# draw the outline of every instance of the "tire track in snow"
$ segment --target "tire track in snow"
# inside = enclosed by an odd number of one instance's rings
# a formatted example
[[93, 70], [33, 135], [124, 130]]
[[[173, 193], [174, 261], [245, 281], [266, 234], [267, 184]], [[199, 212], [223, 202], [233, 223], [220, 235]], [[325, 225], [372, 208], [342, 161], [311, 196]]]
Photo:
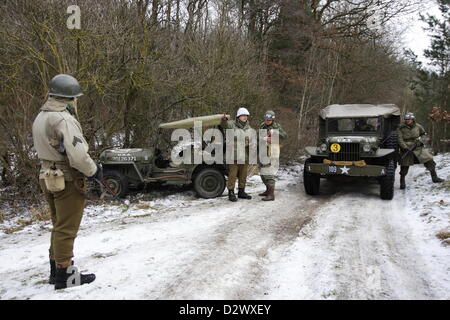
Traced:
[[[414, 229], [410, 224], [410, 211], [407, 196], [399, 190], [397, 184], [395, 198], [391, 201], [384, 201], [378, 198], [379, 185], [367, 185], [363, 182], [346, 184], [327, 183], [323, 186], [324, 194], [317, 199], [329, 199], [328, 204], [322, 203], [322, 206], [314, 216], [313, 222], [306, 227], [293, 245], [282, 251], [275, 251], [270, 258], [271, 262], [267, 266], [266, 282], [268, 287], [270, 299], [442, 299], [448, 296], [448, 282], [441, 285], [436, 276], [430, 276], [437, 273], [429, 256], [420, 255], [421, 235], [415, 233]], [[447, 270], [437, 270], [445, 277]]]

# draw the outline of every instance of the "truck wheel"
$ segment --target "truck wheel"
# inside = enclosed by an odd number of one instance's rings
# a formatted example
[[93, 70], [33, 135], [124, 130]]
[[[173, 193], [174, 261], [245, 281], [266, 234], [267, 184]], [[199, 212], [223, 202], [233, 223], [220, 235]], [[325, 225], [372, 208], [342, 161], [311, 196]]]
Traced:
[[395, 164], [395, 160], [391, 159], [390, 159], [386, 167], [386, 176], [382, 177], [380, 180], [380, 195], [381, 199], [386, 200], [392, 200], [394, 195], [395, 170], [396, 166]]
[[[104, 175], [104, 180], [107, 182], [110, 189], [117, 194], [117, 197], [122, 198], [123, 198], [127, 195], [129, 190], [128, 185], [128, 180], [121, 172], [114, 170], [109, 170], [104, 172], [103, 177]], [[106, 195], [110, 196], [108, 193]]]
[[319, 194], [320, 184], [320, 175], [311, 173], [309, 173], [306, 169], [307, 165], [312, 162], [310, 161], [312, 160], [308, 159], [305, 161], [304, 168], [304, 184], [305, 192], [309, 195], [317, 195]]
[[205, 168], [198, 173], [195, 177], [193, 183], [194, 189], [199, 196], [206, 199], [213, 198], [217, 197], [222, 195], [225, 189], [225, 178], [222, 172], [216, 169], [212, 168]]
[[392, 131], [389, 135], [384, 144], [385, 147], [389, 149], [394, 149], [395, 151], [392, 158], [395, 160], [395, 167], [397, 164], [398, 159], [399, 161], [399, 150], [398, 139], [398, 135], [396, 131]]

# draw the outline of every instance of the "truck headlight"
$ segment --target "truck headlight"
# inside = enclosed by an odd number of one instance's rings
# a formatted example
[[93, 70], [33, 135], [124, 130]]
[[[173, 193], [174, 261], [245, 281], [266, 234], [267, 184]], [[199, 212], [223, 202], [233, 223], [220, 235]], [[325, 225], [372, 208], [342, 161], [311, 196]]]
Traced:
[[370, 144], [364, 144], [363, 147], [363, 151], [367, 153], [371, 151], [371, 149], [372, 149]]
[[321, 144], [320, 147], [320, 151], [322, 152], [326, 152], [328, 149], [327, 144], [323, 143], [325, 144]]

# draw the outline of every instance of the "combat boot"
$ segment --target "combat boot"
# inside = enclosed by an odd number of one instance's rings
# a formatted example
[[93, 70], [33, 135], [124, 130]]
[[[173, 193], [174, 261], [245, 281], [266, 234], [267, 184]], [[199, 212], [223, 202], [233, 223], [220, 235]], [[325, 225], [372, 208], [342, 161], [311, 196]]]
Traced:
[[49, 260], [50, 266], [50, 271], [49, 284], [53, 284], [54, 286], [56, 279], [56, 264], [55, 260], [51, 259]]
[[228, 195], [228, 197], [229, 201], [236, 202], [237, 202], [237, 199], [235, 195], [234, 190], [229, 190]]
[[263, 192], [259, 194], [258, 195], [258, 196], [262, 196], [263, 197], [267, 196], [268, 190], [269, 190], [267, 186], [266, 185], [266, 190]]
[[262, 201], [273, 201], [275, 200], [274, 193], [275, 188], [273, 187], [269, 187], [267, 196], [263, 198], [262, 197]]
[[444, 181], [444, 180], [438, 177], [435, 168], [434, 170], [430, 170], [430, 173], [432, 178], [432, 182], [435, 183], [440, 183]]
[[402, 175], [400, 177], [400, 189], [405, 189], [406, 187], [405, 177], [406, 176]]
[[245, 192], [245, 188], [239, 188], [238, 194], [238, 198], [245, 199], [249, 200], [253, 198]]
[[[79, 286], [79, 285], [88, 284], [94, 281], [96, 278], [95, 274], [80, 274], [82, 273], [74, 274], [77, 272], [75, 267], [70, 267], [75, 269], [70, 271], [69, 272], [68, 267], [63, 268], [57, 267], [56, 269], [55, 286], [55, 290], [64, 289], [68, 287]], [[69, 285], [67, 283], [70, 281]], [[71, 278], [69, 281], [70, 276]]]

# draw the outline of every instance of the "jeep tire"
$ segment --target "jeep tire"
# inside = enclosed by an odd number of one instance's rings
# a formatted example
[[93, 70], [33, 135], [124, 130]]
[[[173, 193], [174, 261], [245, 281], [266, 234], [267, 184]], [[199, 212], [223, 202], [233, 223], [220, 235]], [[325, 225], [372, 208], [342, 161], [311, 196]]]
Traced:
[[206, 199], [218, 197], [222, 195], [225, 189], [226, 185], [224, 174], [219, 170], [215, 168], [204, 168], [194, 176], [193, 183], [194, 189], [199, 196]]
[[[117, 198], [124, 198], [128, 193], [129, 189], [129, 185], [127, 177], [123, 175], [120, 171], [114, 170], [105, 170], [103, 174], [104, 178], [110, 189], [117, 194]], [[112, 197], [108, 192], [107, 195]]]

